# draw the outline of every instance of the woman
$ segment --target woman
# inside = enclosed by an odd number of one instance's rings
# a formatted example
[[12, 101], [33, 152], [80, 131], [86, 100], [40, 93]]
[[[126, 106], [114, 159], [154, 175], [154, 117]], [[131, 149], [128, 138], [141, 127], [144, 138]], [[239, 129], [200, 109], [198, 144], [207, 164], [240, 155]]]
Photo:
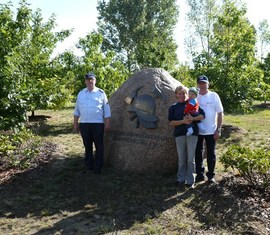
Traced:
[[198, 127], [195, 122], [193, 134], [187, 137], [187, 126], [194, 121], [200, 121], [206, 117], [203, 110], [199, 108], [199, 115], [193, 118], [190, 114], [185, 117], [184, 112], [187, 103], [188, 97], [188, 90], [185, 86], [181, 85], [175, 89], [175, 93], [177, 102], [172, 105], [169, 109], [168, 117], [169, 125], [174, 127], [174, 134], [176, 142], [177, 151], [178, 157], [178, 169], [176, 186], [183, 186], [194, 187], [195, 177], [194, 178], [195, 170], [195, 151], [198, 138]]

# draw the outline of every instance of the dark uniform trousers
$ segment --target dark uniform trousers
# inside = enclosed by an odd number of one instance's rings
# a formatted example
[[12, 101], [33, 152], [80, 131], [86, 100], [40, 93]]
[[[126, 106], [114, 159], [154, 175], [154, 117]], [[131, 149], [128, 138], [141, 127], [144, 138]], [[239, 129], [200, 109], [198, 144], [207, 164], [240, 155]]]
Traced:
[[[80, 131], [85, 149], [85, 162], [86, 166], [90, 169], [100, 169], [103, 165], [103, 156], [104, 152], [103, 148], [104, 143], [103, 139], [104, 135], [104, 123], [80, 123]], [[93, 144], [94, 142], [95, 150], [95, 155], [94, 157], [93, 148]]]

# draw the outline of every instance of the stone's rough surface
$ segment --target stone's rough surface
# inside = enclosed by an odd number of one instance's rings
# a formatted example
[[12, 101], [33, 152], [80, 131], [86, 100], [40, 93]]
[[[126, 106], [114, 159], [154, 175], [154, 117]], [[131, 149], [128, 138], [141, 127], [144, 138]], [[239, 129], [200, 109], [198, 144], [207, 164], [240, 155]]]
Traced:
[[[105, 136], [105, 164], [124, 171], [147, 172], [170, 173], [175, 172], [177, 168], [177, 155], [173, 133], [173, 128], [168, 126], [168, 109], [176, 100], [174, 92], [175, 88], [182, 83], [175, 79], [167, 72], [161, 69], [144, 69], [129, 78], [109, 99], [112, 114], [111, 121], [111, 130]], [[144, 110], [144, 104], [138, 104], [139, 99], [135, 102], [137, 97], [147, 97], [147, 100], [150, 100], [150, 108], [147, 106]], [[134, 104], [136, 104], [136, 108], [134, 109]], [[150, 110], [147, 114], [149, 108]]]

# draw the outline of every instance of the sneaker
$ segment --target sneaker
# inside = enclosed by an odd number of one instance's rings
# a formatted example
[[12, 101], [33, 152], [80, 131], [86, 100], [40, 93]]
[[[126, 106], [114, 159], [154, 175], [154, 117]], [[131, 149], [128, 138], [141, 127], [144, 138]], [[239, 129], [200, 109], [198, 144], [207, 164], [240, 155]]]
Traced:
[[176, 181], [175, 183], [175, 187], [180, 187], [185, 185], [185, 182]]
[[213, 178], [210, 179], [209, 178], [207, 182], [210, 184], [216, 184], [217, 183], [215, 179]]
[[195, 189], [193, 188], [195, 188], [195, 184], [186, 184], [185, 186], [189, 188]]

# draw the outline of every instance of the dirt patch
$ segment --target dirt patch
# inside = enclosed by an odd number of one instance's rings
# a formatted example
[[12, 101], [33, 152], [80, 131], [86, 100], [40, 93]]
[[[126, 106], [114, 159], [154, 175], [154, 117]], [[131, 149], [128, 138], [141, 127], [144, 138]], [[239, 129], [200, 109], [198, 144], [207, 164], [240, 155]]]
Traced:
[[247, 133], [247, 131], [241, 128], [236, 126], [223, 124], [222, 126], [221, 137], [222, 138], [228, 138], [230, 137], [232, 133], [237, 133], [241, 135], [243, 135]]

